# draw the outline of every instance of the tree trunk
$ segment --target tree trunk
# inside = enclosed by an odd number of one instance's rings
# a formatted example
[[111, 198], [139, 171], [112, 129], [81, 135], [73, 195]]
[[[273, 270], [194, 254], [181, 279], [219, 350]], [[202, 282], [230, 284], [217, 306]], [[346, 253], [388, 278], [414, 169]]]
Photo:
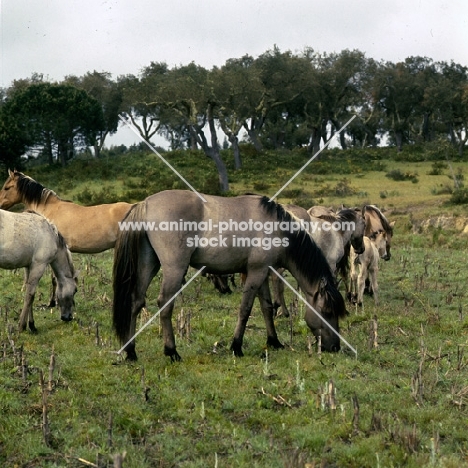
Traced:
[[242, 163], [239, 145], [238, 141], [238, 137], [235, 135], [231, 135], [233, 136], [228, 138], [231, 144], [233, 151], [234, 161], [236, 170], [241, 169], [242, 165]]
[[208, 105], [207, 116], [208, 123], [211, 135], [211, 147], [208, 143], [203, 130], [203, 126], [191, 125], [189, 126], [191, 137], [200, 145], [206, 156], [213, 160], [217, 169], [220, 188], [221, 192], [229, 191], [229, 186], [227, 169], [223, 161], [220, 156], [219, 146], [217, 138], [216, 130], [212, 113], [211, 105]]
[[403, 139], [403, 132], [400, 130], [395, 130], [395, 137], [397, 149], [398, 153], [402, 151]]
[[251, 120], [250, 126], [245, 122], [244, 121], [243, 126], [247, 132], [250, 140], [254, 146], [257, 151], [260, 152], [263, 150], [263, 146], [258, 137], [258, 133], [260, 129], [263, 124], [263, 121], [259, 122], [257, 119], [253, 118], [249, 119]]
[[316, 154], [320, 149], [320, 144], [322, 136], [320, 130], [316, 127], [312, 127], [311, 135], [309, 144], [308, 151], [314, 154]]

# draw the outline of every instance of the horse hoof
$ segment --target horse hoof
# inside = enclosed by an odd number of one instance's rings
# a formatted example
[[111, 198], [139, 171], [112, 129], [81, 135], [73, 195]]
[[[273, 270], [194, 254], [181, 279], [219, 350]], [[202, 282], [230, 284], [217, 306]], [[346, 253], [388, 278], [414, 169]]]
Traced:
[[243, 353], [241, 344], [240, 344], [235, 340], [234, 339], [230, 349], [234, 354], [237, 357], [243, 357], [244, 355]]
[[28, 323], [30, 331], [33, 333], [37, 333], [37, 328], [35, 326], [34, 322], [30, 322]]
[[49, 308], [53, 308], [56, 307], [56, 303], [55, 299], [51, 299], [48, 305]]
[[69, 322], [73, 320], [73, 316], [71, 315], [69, 316], [61, 316], [61, 320], [65, 322]]
[[268, 338], [267, 341], [267, 347], [271, 347], [275, 349], [284, 349], [284, 345], [277, 339], [279, 338]]
[[175, 348], [170, 348], [165, 346], [164, 349], [164, 355], [169, 356], [171, 360], [171, 362], [176, 362], [181, 361], [181, 357], [177, 352]]
[[126, 361], [130, 361], [133, 362], [138, 360], [136, 353], [134, 351], [132, 352], [127, 352], [126, 359]]

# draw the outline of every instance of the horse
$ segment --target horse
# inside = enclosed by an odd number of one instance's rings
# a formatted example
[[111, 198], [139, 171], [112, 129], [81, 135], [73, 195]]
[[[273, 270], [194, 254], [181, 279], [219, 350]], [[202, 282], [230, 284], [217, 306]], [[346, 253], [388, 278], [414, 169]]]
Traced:
[[364, 236], [365, 250], [362, 254], [356, 253], [352, 246], [350, 255], [351, 265], [351, 286], [350, 293], [352, 301], [356, 301], [359, 306], [362, 306], [365, 283], [368, 278], [372, 287], [375, 305], [379, 304], [378, 295], [378, 287], [377, 278], [379, 258], [384, 258], [386, 254], [387, 238], [387, 234], [385, 230], [380, 230], [373, 233], [369, 236]]
[[365, 205], [362, 209], [363, 215], [365, 219], [366, 226], [365, 231], [365, 236], [369, 237], [374, 233], [380, 230], [386, 231], [386, 253], [382, 258], [386, 261], [390, 260], [391, 256], [391, 244], [393, 233], [393, 229], [396, 221], [390, 222], [388, 221], [379, 208], [374, 205]]
[[74, 296], [77, 290], [76, 277], [71, 255], [64, 239], [55, 226], [47, 221], [45, 217], [34, 212], [12, 213], [0, 210], [0, 268], [7, 269], [25, 268], [25, 282], [26, 290], [23, 307], [19, 321], [19, 330], [24, 331], [28, 324], [31, 331], [36, 333], [32, 307], [37, 285], [47, 266], [50, 265], [57, 279], [57, 299], [63, 321], [69, 321], [73, 319]]
[[[343, 209], [335, 213], [331, 210], [321, 207], [317, 212], [317, 207], [313, 207], [308, 210], [294, 205], [289, 204], [284, 207], [293, 214], [298, 220], [302, 220], [309, 233], [317, 245], [322, 251], [329, 264], [333, 274], [336, 276], [338, 269], [345, 280], [346, 292], [348, 292], [347, 270], [346, 265], [348, 261], [349, 251], [351, 244], [357, 253], [363, 253], [364, 247], [363, 239], [365, 227], [365, 222], [360, 210], [356, 209]], [[284, 300], [284, 287], [282, 281], [272, 276], [276, 308], [281, 307], [282, 315], [289, 316], [289, 312]], [[315, 213], [320, 216], [314, 216], [310, 213]]]
[[62, 200], [54, 191], [45, 187], [30, 177], [20, 172], [8, 170], [9, 175], [0, 192], [0, 208], [6, 210], [22, 202], [26, 209], [32, 210], [41, 214], [56, 225], [59, 231], [64, 237], [71, 252], [89, 254], [102, 252], [114, 247], [119, 229], [118, 222], [122, 220], [133, 205], [123, 202], [90, 206], [82, 206], [66, 200]]
[[[45, 187], [30, 177], [18, 171], [9, 170], [7, 178], [0, 192], [0, 208], [6, 210], [20, 203], [24, 204], [25, 208], [41, 214], [57, 226], [58, 230], [64, 238], [71, 252], [88, 254], [99, 253], [114, 247], [118, 231], [118, 222], [122, 220], [133, 205], [125, 202], [98, 205], [86, 207], [62, 199], [52, 190]], [[53, 279], [53, 291], [50, 303], [51, 307], [55, 306], [55, 280]]]
[[[273, 308], [268, 283], [269, 268], [286, 267], [298, 282], [309, 305], [306, 309], [305, 321], [316, 337], [321, 335], [322, 350], [335, 352], [340, 350], [339, 318], [346, 314], [344, 299], [336, 287], [332, 273], [322, 253], [306, 231], [281, 229], [292, 222], [292, 217], [282, 206], [259, 195], [245, 195], [229, 198], [205, 195], [206, 204], [193, 192], [182, 190], [169, 190], [154, 194], [134, 206], [123, 221], [114, 252], [113, 281], [113, 326], [118, 337], [124, 345], [127, 360], [136, 360], [135, 339], [136, 320], [145, 303], [145, 294], [153, 278], [162, 266], [163, 277], [158, 300], [164, 345], [164, 354], [174, 361], [181, 359], [177, 351], [171, 319], [174, 305], [174, 296], [179, 289], [189, 266], [199, 269], [204, 267], [207, 273], [218, 274], [245, 273], [245, 283], [231, 348], [235, 356], [243, 356], [243, 338], [254, 300], [258, 294], [267, 332], [267, 345], [276, 348], [283, 348], [275, 329], [273, 318]], [[184, 228], [173, 232], [158, 227], [170, 222], [174, 229], [182, 224]], [[146, 229], [141, 229], [142, 223], [146, 223]]]

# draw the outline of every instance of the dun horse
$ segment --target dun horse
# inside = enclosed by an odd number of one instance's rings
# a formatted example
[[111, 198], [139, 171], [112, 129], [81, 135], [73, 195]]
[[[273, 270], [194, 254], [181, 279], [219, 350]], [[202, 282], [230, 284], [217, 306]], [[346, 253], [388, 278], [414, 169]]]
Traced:
[[368, 237], [364, 236], [365, 247], [365, 251], [359, 255], [351, 246], [350, 261], [351, 259], [351, 283], [350, 296], [352, 301], [356, 301], [360, 307], [363, 302], [363, 298], [366, 280], [370, 281], [374, 298], [375, 305], [379, 304], [378, 295], [378, 284], [377, 279], [379, 258], [384, 258], [386, 254], [387, 234], [383, 229], [373, 233]]
[[[308, 223], [309, 229], [309, 233], [326, 258], [334, 275], [339, 271], [345, 279], [346, 289], [348, 293], [347, 270], [345, 266], [348, 263], [349, 251], [351, 244], [357, 253], [362, 253], [364, 249], [363, 239], [365, 227], [365, 222], [360, 210], [350, 209], [343, 209], [335, 214], [330, 210], [321, 210], [319, 216], [311, 216], [312, 212], [317, 213], [315, 206], [307, 211], [300, 207], [293, 205], [285, 205], [285, 208], [295, 217]], [[289, 316], [289, 312], [285, 303], [284, 296], [284, 287], [282, 281], [272, 276], [275, 299], [275, 307], [281, 307], [282, 312], [285, 316]]]
[[[207, 202], [203, 203], [197, 195], [189, 191], [170, 190], [158, 193], [137, 204], [123, 221], [127, 223], [155, 223], [152, 230], [122, 230], [117, 241], [114, 254], [113, 289], [113, 320], [115, 331], [123, 344], [129, 360], [137, 360], [134, 337], [137, 317], [145, 303], [145, 294], [153, 278], [162, 266], [163, 276], [158, 302], [160, 308], [165, 305], [160, 315], [163, 332], [164, 354], [179, 361], [171, 319], [175, 300], [170, 300], [180, 288], [189, 266], [200, 268], [204, 266], [206, 272], [215, 274], [246, 273], [240, 309], [231, 348], [236, 356], [242, 356], [243, 337], [254, 300], [258, 294], [266, 326], [267, 344], [275, 348], [283, 347], [277, 336], [273, 319], [273, 308], [268, 285], [269, 266], [287, 268], [297, 280], [309, 304], [319, 313], [318, 317], [308, 306], [305, 315], [306, 322], [316, 336], [321, 335], [322, 349], [329, 351], [339, 351], [341, 341], [328, 325], [339, 331], [338, 319], [346, 313], [344, 300], [335, 285], [333, 276], [324, 256], [306, 231], [281, 230], [281, 224], [291, 222], [292, 218], [281, 206], [264, 197], [249, 195], [232, 198], [225, 198], [205, 195]], [[175, 232], [153, 228], [167, 222], [190, 224], [194, 230], [183, 229]], [[206, 230], [210, 222], [214, 229], [222, 223], [229, 226], [225, 232]], [[269, 230], [244, 229], [249, 223], [261, 223]]]
[[26, 329], [27, 321], [31, 331], [37, 331], [34, 322], [32, 306], [37, 285], [47, 266], [50, 265], [57, 279], [57, 298], [62, 320], [67, 321], [72, 320], [74, 301], [74, 295], [76, 291], [76, 278], [71, 256], [64, 240], [54, 225], [50, 224], [43, 216], [33, 212], [11, 213], [0, 210], [0, 268], [7, 269], [25, 268], [25, 284], [26, 290], [23, 308], [20, 316], [19, 325], [20, 332]]
[[365, 205], [363, 208], [363, 214], [365, 218], [366, 227], [365, 230], [365, 236], [369, 237], [380, 230], [386, 231], [386, 253], [382, 258], [387, 261], [391, 259], [391, 242], [393, 234], [393, 229], [396, 222], [389, 222], [383, 214], [380, 209], [373, 205]]
[[[114, 247], [118, 232], [118, 222], [122, 220], [128, 212], [132, 205], [123, 202], [85, 207], [72, 202], [63, 200], [54, 192], [23, 173], [9, 170], [9, 175], [0, 192], [0, 208], [6, 210], [22, 202], [26, 209], [33, 210], [41, 214], [56, 225], [59, 231], [63, 236], [71, 252], [89, 254], [102, 252]], [[53, 291], [49, 306], [55, 306], [55, 281], [53, 280]]]
[[128, 212], [132, 205], [123, 202], [85, 207], [72, 202], [63, 200], [53, 191], [45, 187], [28, 176], [15, 170], [11, 171], [0, 192], [0, 208], [6, 210], [22, 202], [26, 209], [33, 210], [41, 214], [56, 225], [59, 231], [64, 237], [71, 252], [90, 254], [104, 251], [114, 247], [118, 232], [118, 222], [122, 220]]

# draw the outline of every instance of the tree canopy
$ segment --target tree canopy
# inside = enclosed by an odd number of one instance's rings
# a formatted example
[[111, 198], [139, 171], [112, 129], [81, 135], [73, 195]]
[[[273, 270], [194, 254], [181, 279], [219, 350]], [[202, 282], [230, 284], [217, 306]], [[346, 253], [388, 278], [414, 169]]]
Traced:
[[257, 150], [303, 147], [314, 153], [334, 135], [352, 115], [358, 116], [339, 136], [340, 147], [377, 145], [383, 140], [402, 151], [405, 145], [445, 138], [462, 153], [467, 141], [468, 111], [468, 68], [459, 64], [434, 61], [425, 57], [410, 57], [399, 63], [369, 59], [359, 50], [344, 50], [339, 53], [319, 53], [308, 47], [300, 53], [283, 52], [276, 46], [255, 58], [248, 56], [228, 59], [223, 66], [207, 69], [194, 63], [172, 67], [162, 62], [152, 62], [137, 75], [120, 76], [114, 81], [108, 73], [91, 72], [82, 77], [68, 77], [61, 83], [47, 83], [39, 76], [15, 82], [8, 90], [3, 90], [0, 113], [0, 145], [2, 161], [18, 158], [27, 151], [39, 152], [50, 162], [57, 160], [64, 164], [79, 148], [90, 146], [97, 157], [106, 137], [117, 130], [120, 113], [125, 112], [147, 142], [156, 135], [166, 138], [171, 148], [200, 148], [216, 164], [222, 189], [227, 190], [229, 186], [225, 166], [219, 155], [219, 136], [224, 134], [232, 149], [236, 168], [242, 167], [240, 144], [242, 140], [251, 142]]

